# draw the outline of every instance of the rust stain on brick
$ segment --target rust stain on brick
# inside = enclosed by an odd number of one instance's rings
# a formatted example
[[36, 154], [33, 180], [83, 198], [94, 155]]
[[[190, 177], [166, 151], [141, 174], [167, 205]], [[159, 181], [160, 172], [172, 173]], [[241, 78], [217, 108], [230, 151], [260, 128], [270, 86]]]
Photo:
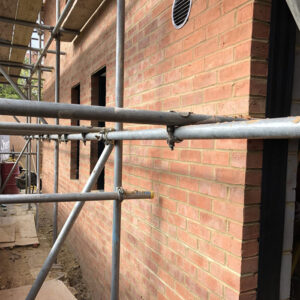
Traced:
[[299, 123], [300, 121], [300, 116], [296, 117], [295, 117], [293, 121], [293, 123]]
[[248, 124], [252, 124], [257, 122], [261, 120], [256, 119], [258, 120], [251, 120], [247, 121]]

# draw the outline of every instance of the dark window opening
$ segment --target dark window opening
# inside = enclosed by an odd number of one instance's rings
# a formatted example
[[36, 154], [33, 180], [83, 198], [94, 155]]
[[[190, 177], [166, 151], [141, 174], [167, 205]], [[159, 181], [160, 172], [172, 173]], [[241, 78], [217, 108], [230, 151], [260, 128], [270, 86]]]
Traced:
[[[92, 75], [91, 80], [91, 105], [102, 106], [106, 106], [106, 68], [104, 68]], [[90, 171], [92, 171], [98, 159], [102, 153], [105, 145], [102, 141], [91, 141], [91, 147], [90, 151], [91, 157]], [[105, 170], [104, 168], [99, 177], [95, 187], [98, 190], [104, 190], [105, 176]], [[91, 122], [91, 126], [105, 127], [105, 122], [96, 120]]]
[[[73, 179], [79, 179], [79, 173], [80, 153], [80, 142], [79, 140], [77, 141], [71, 141], [71, 149], [70, 170], [70, 178]], [[74, 104], [80, 104], [80, 85], [76, 85], [78, 86], [73, 87], [71, 91], [71, 103]], [[79, 126], [80, 124], [80, 120], [72, 119], [71, 120], [71, 125], [74, 126]]]

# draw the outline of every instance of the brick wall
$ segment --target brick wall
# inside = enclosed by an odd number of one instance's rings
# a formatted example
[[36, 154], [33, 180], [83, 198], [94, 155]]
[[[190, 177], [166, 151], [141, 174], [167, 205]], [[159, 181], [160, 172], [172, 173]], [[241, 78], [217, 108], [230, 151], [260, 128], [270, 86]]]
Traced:
[[[202, 140], [198, 141], [187, 141], [177, 144], [174, 151], [170, 151], [165, 141], [133, 141], [124, 143], [124, 158], [123, 181], [124, 188], [154, 190], [156, 199], [124, 201], [122, 205], [122, 221], [120, 287], [121, 299], [254, 299], [257, 277], [260, 187], [262, 158], [262, 143], [258, 141], [234, 140]], [[196, 113], [251, 116], [263, 116], [265, 103], [270, 6], [269, 1], [225, 0], [194, 0], [189, 21], [180, 31], [173, 28], [171, 20], [172, 0], [126, 0], [125, 107], [158, 110], [192, 111]], [[106, 65], [107, 95], [106, 106], [114, 106], [115, 68], [115, 2], [108, 0], [74, 43], [62, 45], [67, 54], [62, 60], [61, 87], [61, 102], [70, 103], [72, 87], [80, 83], [82, 104], [91, 105], [91, 75]], [[108, 299], [110, 291], [111, 257], [112, 202], [86, 204], [69, 237], [69, 241], [80, 260], [84, 273], [96, 299]], [[80, 146], [80, 175], [78, 180], [70, 180], [70, 143], [60, 145], [60, 192], [80, 191], [89, 175], [90, 165], [90, 143]], [[44, 192], [53, 192], [53, 144], [45, 143], [43, 164]], [[44, 99], [51, 102], [54, 98], [54, 76], [46, 74], [47, 78], [44, 91]], [[113, 187], [113, 155], [106, 165], [105, 190], [110, 191]], [[45, 10], [45, 23], [55, 23], [55, 1], [47, 0]], [[59, 219], [62, 224], [70, 211], [72, 204], [59, 204]], [[126, 129], [152, 128], [145, 125], [125, 124]], [[46, 65], [54, 65], [54, 56], [47, 55]], [[61, 124], [70, 124], [70, 120], [61, 120]], [[81, 121], [87, 125], [91, 122]]]

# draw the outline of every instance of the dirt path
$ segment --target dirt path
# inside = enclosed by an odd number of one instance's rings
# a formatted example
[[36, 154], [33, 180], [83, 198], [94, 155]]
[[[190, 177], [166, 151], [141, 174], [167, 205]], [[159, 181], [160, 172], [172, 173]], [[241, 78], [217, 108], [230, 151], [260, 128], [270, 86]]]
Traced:
[[[52, 225], [45, 212], [42, 206], [40, 206], [39, 230], [38, 235], [40, 245], [36, 248], [31, 246], [23, 247], [16, 247], [12, 249], [0, 249], [0, 289], [7, 289], [32, 284], [50, 250], [52, 237]], [[91, 299], [87, 286], [83, 280], [79, 264], [75, 258], [65, 245], [59, 253], [57, 264], [52, 269], [49, 275], [49, 278], [58, 278], [64, 282], [77, 299], [82, 300], [87, 300]]]

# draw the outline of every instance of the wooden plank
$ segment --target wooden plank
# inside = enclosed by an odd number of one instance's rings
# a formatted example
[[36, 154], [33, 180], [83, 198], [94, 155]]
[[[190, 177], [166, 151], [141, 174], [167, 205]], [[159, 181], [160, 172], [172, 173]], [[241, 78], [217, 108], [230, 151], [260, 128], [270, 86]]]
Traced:
[[15, 224], [10, 224], [6, 225], [0, 225], [0, 243], [16, 242], [15, 241]]
[[[68, 16], [64, 22], [62, 26], [63, 28], [77, 30], [79, 31], [85, 24], [94, 12], [99, 6], [103, 1], [104, 0], [76, 0]], [[66, 34], [62, 34], [61, 39], [63, 41], [69, 42], [73, 40], [75, 36], [76, 35]]]
[[[15, 15], [17, 7], [18, 0], [3, 0], [1, 1], [0, 2], [0, 15], [4, 17], [13, 18], [15, 17]], [[14, 24], [11, 24], [0, 22], [0, 37], [1, 39], [10, 40], [12, 39], [13, 25]], [[8, 48], [0, 47], [0, 60], [8, 60], [9, 58], [10, 49]]]
[[[58, 300], [56, 299], [65, 300], [76, 300], [76, 299], [61, 280], [48, 280], [42, 285], [41, 289], [36, 298], [36, 300]], [[31, 287], [29, 284], [28, 286], [24, 286], [16, 288], [5, 290], [0, 290], [0, 299], [11, 300], [16, 300], [25, 299]]]
[[[32, 22], [36, 22], [37, 18], [38, 18], [38, 14], [41, 9], [42, 5], [42, 0], [19, 0], [19, 3], [16, 15], [16, 19], [18, 19]], [[13, 38], [13, 43], [28, 46], [30, 42], [32, 33], [33, 32], [33, 28], [28, 27], [20, 25], [15, 25], [14, 33]], [[12, 48], [10, 58], [11, 61], [23, 62], [25, 57], [26, 51], [27, 50], [21, 49]], [[10, 74], [16, 75], [20, 74], [20, 70], [15, 68], [10, 68]]]
[[0, 242], [0, 248], [19, 246], [32, 245], [39, 244], [35, 227], [34, 216], [33, 214], [22, 215], [5, 217], [0, 217], [0, 228], [7, 226], [15, 226], [15, 237], [14, 241], [6, 241]]

